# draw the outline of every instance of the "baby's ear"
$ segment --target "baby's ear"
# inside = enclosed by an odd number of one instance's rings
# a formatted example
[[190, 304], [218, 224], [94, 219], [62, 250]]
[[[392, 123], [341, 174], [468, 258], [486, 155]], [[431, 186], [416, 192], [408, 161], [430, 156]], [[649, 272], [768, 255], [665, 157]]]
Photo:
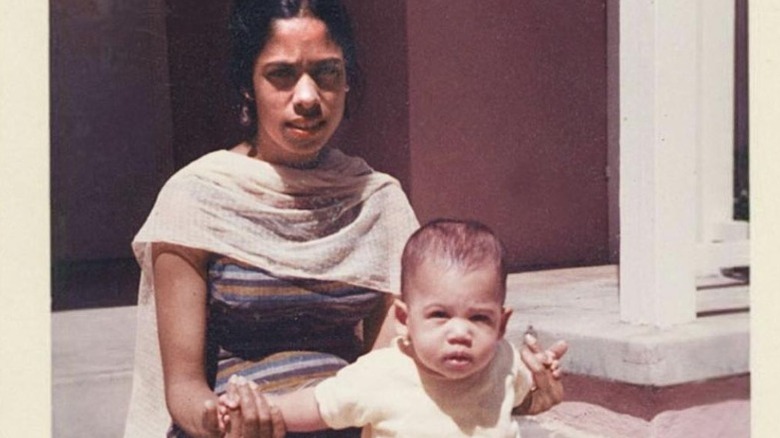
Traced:
[[395, 323], [396, 331], [398, 335], [404, 337], [408, 337], [408, 329], [407, 325], [408, 313], [408, 309], [407, 304], [399, 299], [395, 299], [393, 306], [394, 307]]
[[512, 308], [508, 307], [503, 307], [502, 309], [500, 325], [499, 330], [501, 338], [505, 335], [508, 322], [513, 312]]

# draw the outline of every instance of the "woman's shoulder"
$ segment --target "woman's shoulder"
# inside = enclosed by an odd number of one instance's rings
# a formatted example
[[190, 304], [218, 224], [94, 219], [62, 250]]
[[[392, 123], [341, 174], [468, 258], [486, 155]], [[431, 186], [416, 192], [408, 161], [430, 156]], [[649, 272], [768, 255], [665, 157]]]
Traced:
[[241, 157], [241, 155], [231, 150], [224, 149], [220, 149], [205, 154], [188, 163], [181, 168], [171, 177], [172, 179], [195, 174], [203, 174], [220, 168], [224, 166], [234, 165]]
[[174, 173], [165, 183], [163, 190], [176, 190], [176, 187], [187, 186], [199, 183], [216, 183], [220, 185], [228, 185], [243, 178], [242, 175], [251, 175], [255, 170], [251, 166], [255, 160], [247, 157], [231, 150], [221, 149], [207, 153], [187, 164]]

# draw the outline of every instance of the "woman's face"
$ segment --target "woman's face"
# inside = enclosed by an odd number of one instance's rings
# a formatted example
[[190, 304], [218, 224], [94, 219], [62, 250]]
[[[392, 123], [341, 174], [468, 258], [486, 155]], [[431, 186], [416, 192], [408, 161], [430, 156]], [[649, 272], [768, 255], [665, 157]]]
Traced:
[[347, 89], [345, 63], [342, 49], [329, 38], [326, 25], [319, 19], [308, 17], [287, 18], [273, 21], [270, 37], [255, 62], [253, 73], [254, 96], [257, 113], [258, 136], [256, 141], [260, 158], [271, 163], [298, 166], [313, 162], [337, 128], [343, 117]]

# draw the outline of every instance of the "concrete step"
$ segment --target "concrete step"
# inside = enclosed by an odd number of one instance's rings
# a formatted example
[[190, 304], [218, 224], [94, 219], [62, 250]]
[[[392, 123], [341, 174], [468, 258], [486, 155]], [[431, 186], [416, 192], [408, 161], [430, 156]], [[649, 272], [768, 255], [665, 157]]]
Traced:
[[515, 309], [506, 334], [511, 341], [520, 342], [527, 325], [533, 325], [541, 342], [546, 345], [557, 339], [566, 339], [570, 346], [564, 362], [567, 372], [640, 385], [665, 386], [749, 373], [750, 315], [745, 309], [749, 306], [749, 287], [722, 280], [727, 285], [718, 287], [712, 279], [705, 279], [707, 283], [697, 294], [699, 310], [711, 316], [699, 317], [693, 322], [666, 328], [622, 323], [619, 316], [618, 274], [616, 265], [523, 273], [509, 276], [507, 304]]
[[[527, 325], [533, 324], [545, 346], [555, 339], [566, 339], [571, 345], [563, 364], [568, 376], [566, 382], [568, 400], [540, 416], [519, 418], [523, 438], [634, 437], [748, 437], [750, 423], [748, 374], [749, 314], [745, 312], [702, 317], [693, 323], [664, 330], [620, 323], [618, 315], [617, 272], [614, 266], [545, 271], [511, 275], [508, 284], [508, 304], [515, 309], [506, 337], [519, 346]], [[53, 437], [72, 438], [88, 436], [121, 437], [130, 394], [136, 317], [134, 306], [57, 312], [52, 313], [53, 419]], [[744, 306], [747, 289], [714, 287], [701, 291], [700, 305], [704, 310]], [[639, 409], [651, 394], [661, 394], [666, 387], [672, 399], [689, 403], [671, 403], [660, 398], [650, 409]], [[705, 389], [696, 393], [678, 386], [703, 380]]]

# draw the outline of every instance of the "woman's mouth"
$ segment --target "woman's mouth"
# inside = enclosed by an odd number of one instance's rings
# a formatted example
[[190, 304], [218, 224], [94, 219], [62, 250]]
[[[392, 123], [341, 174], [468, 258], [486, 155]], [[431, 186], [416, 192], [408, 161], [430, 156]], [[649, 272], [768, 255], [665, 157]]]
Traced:
[[294, 134], [298, 136], [309, 136], [318, 133], [326, 124], [326, 120], [316, 120], [314, 121], [301, 121], [291, 122], [287, 123], [287, 128]]

